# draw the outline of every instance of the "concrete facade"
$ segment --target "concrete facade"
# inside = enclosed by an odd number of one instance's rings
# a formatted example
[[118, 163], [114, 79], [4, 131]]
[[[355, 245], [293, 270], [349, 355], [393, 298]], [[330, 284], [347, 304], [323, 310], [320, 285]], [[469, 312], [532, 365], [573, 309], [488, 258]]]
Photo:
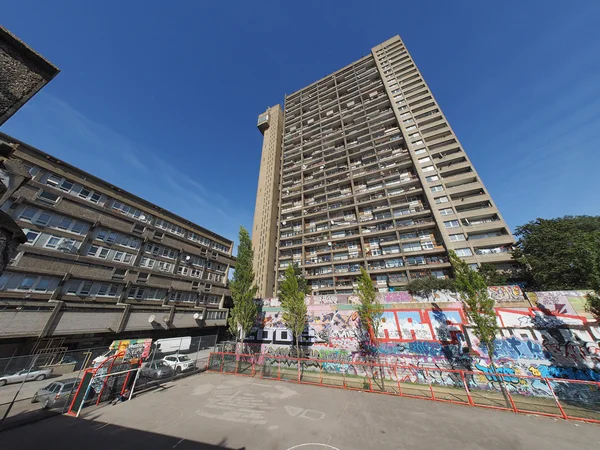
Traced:
[[12, 159], [21, 162], [32, 178], [16, 190], [0, 207], [23, 229], [27, 238], [0, 278], [0, 347], [28, 338], [39, 347], [39, 340], [52, 341], [52, 346], [81, 341], [93, 342], [125, 336], [134, 337], [141, 330], [150, 330], [157, 336], [195, 332], [217, 332], [216, 327], [226, 325], [227, 311], [223, 304], [228, 296], [228, 271], [234, 265], [233, 242], [225, 238], [0, 132], [0, 144], [13, 147]]
[[264, 136], [256, 200], [254, 220], [252, 232], [252, 241], [254, 253], [254, 268], [257, 286], [259, 287], [258, 296], [262, 298], [274, 296], [275, 274], [273, 268], [276, 258], [278, 208], [280, 195], [279, 188], [279, 177], [281, 165], [282, 132], [283, 128], [283, 112], [280, 106], [276, 105], [259, 116], [257, 126]]
[[279, 221], [270, 231], [276, 235], [275, 247], [276, 261], [271, 266], [277, 282], [288, 265], [297, 264], [302, 267], [315, 295], [353, 293], [360, 265], [368, 269], [380, 292], [397, 291], [414, 279], [425, 276], [448, 277], [452, 273], [447, 251], [453, 249], [474, 268], [483, 263], [492, 263], [499, 269], [507, 269], [513, 264], [509, 251], [514, 242], [514, 238], [399, 36], [373, 47], [369, 55], [285, 98], [283, 139], [279, 177]]
[[0, 126], [4, 123], [42, 88], [59, 73], [59, 69], [28, 46], [5, 28], [0, 25]]

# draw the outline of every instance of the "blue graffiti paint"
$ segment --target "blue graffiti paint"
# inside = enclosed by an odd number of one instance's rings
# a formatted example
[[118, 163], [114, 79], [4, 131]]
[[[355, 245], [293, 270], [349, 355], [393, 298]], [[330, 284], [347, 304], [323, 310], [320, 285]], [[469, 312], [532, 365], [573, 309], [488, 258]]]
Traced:
[[562, 378], [586, 381], [593, 381], [600, 382], [600, 372], [593, 369], [585, 368], [564, 367], [560, 367], [541, 365], [536, 367], [542, 378]]
[[519, 379], [515, 377], [505, 376], [500, 376], [494, 374], [496, 373], [502, 375], [515, 375], [515, 370], [511, 368], [501, 367], [497, 367], [495, 373], [492, 367], [484, 366], [480, 364], [475, 364], [476, 368], [481, 371], [485, 374], [488, 381], [495, 382], [499, 382], [501, 378], [508, 383], [519, 384]]

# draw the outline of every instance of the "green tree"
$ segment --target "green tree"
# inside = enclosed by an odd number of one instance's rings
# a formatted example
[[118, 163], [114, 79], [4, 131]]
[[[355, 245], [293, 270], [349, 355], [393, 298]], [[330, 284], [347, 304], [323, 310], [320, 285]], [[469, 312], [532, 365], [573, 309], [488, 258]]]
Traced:
[[236, 337], [236, 341], [243, 342], [243, 341], [253, 326], [257, 316], [258, 309], [254, 300], [256, 296], [258, 289], [254, 282], [253, 259], [253, 252], [252, 245], [249, 233], [244, 227], [240, 227], [238, 251], [235, 268], [232, 279], [230, 283], [230, 287], [233, 303], [228, 322], [231, 333]]
[[[499, 329], [494, 308], [494, 300], [489, 296], [486, 282], [483, 276], [479, 272], [471, 270], [466, 262], [459, 258], [453, 250], [449, 250], [449, 254], [455, 277], [454, 282], [454, 288], [460, 295], [464, 310], [472, 326], [472, 331], [486, 349], [490, 360], [490, 364], [494, 373], [498, 373], [494, 359], [494, 342]], [[509, 407], [511, 404], [508, 397], [503, 378], [499, 377], [501, 389]]]
[[484, 263], [479, 267], [478, 271], [485, 281], [488, 286], [504, 286], [507, 282], [507, 278], [502, 272], [498, 271], [494, 265], [490, 263]]
[[408, 285], [408, 290], [411, 294], [420, 296], [421, 297], [429, 298], [437, 291], [450, 290], [454, 290], [453, 285], [453, 280], [444, 278], [438, 278], [431, 275], [413, 280]]
[[300, 358], [299, 341], [307, 323], [307, 307], [305, 301], [305, 292], [301, 291], [301, 286], [297, 275], [293, 265], [289, 265], [286, 269], [283, 279], [279, 286], [278, 296], [280, 301], [283, 312], [283, 320], [286, 325], [292, 332], [295, 338], [296, 354]]
[[596, 320], [600, 322], [600, 296], [595, 292], [591, 293], [586, 296], [586, 309], [589, 313], [593, 315]]
[[305, 278], [302, 270], [298, 264], [294, 263], [293, 265], [294, 273], [298, 280], [299, 290], [305, 294], [305, 295], [309, 295], [311, 292], [311, 290], [306, 279]]
[[538, 219], [516, 228], [515, 235], [519, 238], [513, 253], [514, 258], [525, 267], [529, 282], [534, 288], [542, 290], [587, 289], [600, 285], [600, 216], [566, 216], [561, 218], [551, 219]]
[[357, 280], [358, 287], [356, 292], [360, 300], [360, 304], [358, 307], [358, 313], [365, 337], [368, 336], [373, 348], [377, 351], [377, 338], [379, 333], [379, 329], [383, 312], [383, 306], [377, 301], [377, 292], [369, 274], [365, 268], [361, 266], [361, 273]]

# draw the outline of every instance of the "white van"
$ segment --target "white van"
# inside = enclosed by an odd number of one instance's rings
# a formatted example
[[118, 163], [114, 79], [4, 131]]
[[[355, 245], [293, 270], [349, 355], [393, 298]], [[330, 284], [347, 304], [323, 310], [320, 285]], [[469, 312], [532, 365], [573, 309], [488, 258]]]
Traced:
[[191, 336], [185, 337], [176, 337], [172, 338], [160, 339], [155, 342], [155, 349], [163, 354], [167, 354], [179, 352], [182, 353], [189, 351], [191, 344]]

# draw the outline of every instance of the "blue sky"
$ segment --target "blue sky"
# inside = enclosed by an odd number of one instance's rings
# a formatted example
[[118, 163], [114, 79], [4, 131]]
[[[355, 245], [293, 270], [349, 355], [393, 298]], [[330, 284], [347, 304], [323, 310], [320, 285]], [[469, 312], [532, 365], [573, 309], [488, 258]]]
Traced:
[[541, 216], [547, 218], [569, 214], [600, 214], [598, 173], [600, 165], [600, 2], [526, 1], [485, 2], [473, 0], [413, 2], [304, 1], [300, 2], [114, 1], [90, 2], [57, 0], [50, 2], [23, 0], [2, 5], [2, 23], [63, 70], [43, 91], [2, 127], [3, 131], [234, 240], [240, 224], [251, 229], [262, 138], [255, 126], [257, 116], [270, 105], [283, 102], [284, 96], [368, 54], [370, 48], [396, 34], [401, 35], [479, 173], [511, 228]]

